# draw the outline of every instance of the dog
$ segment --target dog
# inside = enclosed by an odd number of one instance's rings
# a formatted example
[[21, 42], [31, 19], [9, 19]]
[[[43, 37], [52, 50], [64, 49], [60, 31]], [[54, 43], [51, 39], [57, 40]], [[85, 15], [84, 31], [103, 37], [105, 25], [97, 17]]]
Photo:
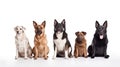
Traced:
[[55, 18], [54, 23], [54, 31], [53, 38], [54, 48], [54, 52], [53, 59], [55, 59], [57, 57], [65, 57], [66, 59], [72, 57], [72, 48], [70, 43], [68, 39], [68, 36], [66, 32], [66, 28], [65, 25], [66, 27], [65, 23], [66, 23], [64, 18], [63, 21], [60, 23], [59, 24]]
[[92, 39], [92, 44], [88, 47], [88, 51], [89, 55], [87, 56], [90, 56], [92, 58], [96, 57], [100, 57], [109, 58], [109, 55], [107, 55], [107, 46], [108, 42], [107, 33], [107, 21], [104, 22], [103, 25], [100, 25], [98, 21], [96, 21], [95, 25], [96, 29], [93, 40]]
[[32, 58], [32, 49], [29, 43], [28, 39], [25, 34], [24, 29], [25, 31], [25, 27], [21, 26], [16, 26], [14, 29], [16, 33], [15, 39], [16, 49], [16, 55], [15, 59], [18, 59], [20, 57], [24, 57], [24, 59], [25, 59], [29, 58], [27, 57]]
[[74, 54], [75, 58], [85, 56], [83, 57], [87, 58], [87, 51], [86, 47], [87, 45], [85, 37], [86, 33], [87, 32], [82, 31], [82, 32], [77, 31], [79, 32], [77, 32], [74, 34], [78, 37], [75, 39], [75, 48], [74, 46], [75, 50], [74, 48]]
[[34, 58], [35, 59], [37, 59], [39, 57], [44, 58], [46, 61], [48, 59], [49, 47], [47, 45], [47, 40], [45, 32], [46, 21], [43, 21], [40, 25], [38, 24], [34, 21], [33, 20], [33, 24], [35, 31], [34, 44], [33, 50]]

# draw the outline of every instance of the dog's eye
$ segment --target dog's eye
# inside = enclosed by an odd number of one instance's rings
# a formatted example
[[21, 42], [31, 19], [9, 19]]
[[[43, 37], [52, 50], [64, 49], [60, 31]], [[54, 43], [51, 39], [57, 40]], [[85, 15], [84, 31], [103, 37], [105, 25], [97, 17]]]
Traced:
[[20, 30], [22, 30], [21, 27]]

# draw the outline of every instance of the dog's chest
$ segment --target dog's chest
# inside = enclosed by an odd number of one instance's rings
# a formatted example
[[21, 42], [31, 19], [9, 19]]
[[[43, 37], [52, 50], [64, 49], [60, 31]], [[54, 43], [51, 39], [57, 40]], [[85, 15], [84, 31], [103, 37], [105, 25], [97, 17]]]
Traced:
[[54, 42], [56, 46], [58, 51], [63, 51], [65, 47], [66, 42], [66, 38], [64, 39], [62, 39], [62, 35], [57, 35], [58, 39], [54, 39]]

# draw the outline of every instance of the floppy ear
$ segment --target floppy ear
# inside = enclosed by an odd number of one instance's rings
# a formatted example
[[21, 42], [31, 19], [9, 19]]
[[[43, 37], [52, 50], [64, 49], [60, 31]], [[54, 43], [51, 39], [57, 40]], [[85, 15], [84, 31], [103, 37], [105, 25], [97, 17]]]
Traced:
[[23, 26], [21, 26], [23, 30], [25, 30], [27, 29]]
[[85, 36], [87, 33], [83, 31], [82, 32]]
[[34, 20], [33, 23], [34, 28], [37, 28], [37, 24]]
[[107, 22], [106, 20], [103, 24], [104, 27], [107, 28]]
[[45, 28], [46, 25], [46, 21], [43, 21], [42, 24]]
[[64, 18], [63, 21], [61, 23], [63, 26], [66, 31], [66, 29], [65, 25], [66, 27], [66, 22]]
[[78, 30], [75, 34], [77, 37], [79, 33], [79, 32]]
[[54, 25], [55, 27], [58, 23], [56, 19], [54, 21]]
[[18, 26], [14, 27], [14, 31], [16, 31], [17, 27]]
[[97, 21], [96, 20], [95, 26], [96, 28], [100, 26], [99, 22]]

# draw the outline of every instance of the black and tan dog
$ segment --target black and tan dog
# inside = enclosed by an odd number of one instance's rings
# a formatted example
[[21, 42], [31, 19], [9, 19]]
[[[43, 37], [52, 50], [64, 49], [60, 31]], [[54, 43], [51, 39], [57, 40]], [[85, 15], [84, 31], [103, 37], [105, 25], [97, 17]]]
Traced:
[[34, 21], [33, 20], [33, 25], [35, 29], [35, 34], [34, 41], [34, 45], [33, 49], [34, 59], [37, 59], [39, 57], [44, 57], [42, 58], [47, 59], [48, 58], [49, 48], [47, 45], [47, 41], [45, 32], [45, 28], [46, 22], [45, 21], [41, 23], [43, 24], [39, 25]]
[[63, 21], [60, 23], [59, 24], [55, 18], [54, 23], [54, 32], [53, 36], [54, 48], [54, 54], [53, 59], [55, 59], [57, 57], [66, 57], [64, 58], [72, 57], [72, 48], [70, 43], [68, 39], [68, 36], [66, 32], [66, 27], [65, 23], [66, 23], [64, 18]]
[[107, 58], [110, 56], [108, 55], [107, 54], [107, 46], [108, 42], [107, 33], [107, 21], [105, 21], [103, 25], [100, 25], [97, 20], [95, 24], [96, 29], [93, 40], [92, 39], [92, 44], [88, 47], [88, 51], [89, 55], [88, 56], [92, 57], [90, 58], [98, 57], [96, 56], [101, 57]]
[[75, 33], [77, 37], [75, 40], [75, 45], [74, 54], [75, 58], [80, 57], [85, 57], [86, 59], [87, 55], [87, 51], [86, 48], [87, 46], [85, 37], [86, 33], [87, 32], [81, 31], [83, 32], [80, 32], [79, 31]]

